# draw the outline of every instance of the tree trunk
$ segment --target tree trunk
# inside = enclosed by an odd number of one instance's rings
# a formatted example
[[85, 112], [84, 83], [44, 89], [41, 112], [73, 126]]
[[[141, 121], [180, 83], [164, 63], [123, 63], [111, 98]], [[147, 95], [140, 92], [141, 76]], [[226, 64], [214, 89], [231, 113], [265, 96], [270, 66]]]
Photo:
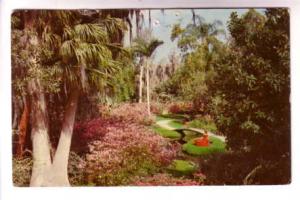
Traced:
[[30, 103], [28, 99], [28, 98], [25, 97], [24, 100], [24, 107], [23, 111], [19, 125], [18, 132], [18, 141], [16, 151], [16, 156], [21, 158], [23, 155], [25, 143], [29, 121], [30, 115]]
[[147, 111], [149, 116], [151, 115], [150, 106], [150, 79], [149, 75], [150, 77], [149, 72], [149, 63], [147, 62], [149, 62], [147, 59], [146, 70], [147, 70], [146, 74], [147, 90]]
[[[38, 77], [28, 79], [27, 87], [28, 93], [30, 96], [31, 120], [31, 131], [33, 163], [32, 172], [30, 183], [30, 186], [44, 186], [46, 174], [48, 170], [51, 165], [50, 146], [50, 142], [48, 134], [48, 121], [46, 100], [45, 98], [44, 89]], [[35, 24], [37, 17], [37, 11], [29, 11], [23, 12], [24, 22], [24, 30], [26, 41], [24, 41], [25, 50], [31, 53], [31, 56], [26, 59], [30, 62], [28, 66], [38, 69], [39, 64], [37, 58], [39, 57], [38, 50], [40, 47], [40, 42], [37, 34], [36, 34]]]
[[28, 90], [31, 96], [32, 122], [32, 128], [31, 132], [33, 153], [33, 165], [30, 186], [44, 186], [45, 179], [48, 170], [51, 165], [50, 147], [50, 143], [48, 135], [48, 119], [46, 107], [46, 103], [45, 96], [43, 92], [43, 89], [40, 84], [38, 79], [31, 79], [28, 84]]
[[143, 89], [143, 79], [144, 67], [144, 63], [142, 63], [140, 71], [139, 84], [139, 103], [142, 103], [142, 99]]
[[71, 143], [73, 133], [73, 129], [75, 120], [76, 111], [78, 103], [79, 91], [75, 89], [72, 92], [68, 102], [66, 106], [63, 123], [60, 137], [58, 145], [53, 161], [51, 168], [49, 171], [49, 177], [46, 184], [48, 186], [70, 186], [70, 184], [68, 178], [68, 162]]
[[12, 122], [12, 129], [15, 130], [18, 128], [18, 124], [20, 117], [20, 113], [22, 106], [19, 104], [21, 104], [20, 101], [14, 92], [12, 94], [12, 99], [13, 103], [12, 106], [13, 114], [12, 119], [13, 117]]

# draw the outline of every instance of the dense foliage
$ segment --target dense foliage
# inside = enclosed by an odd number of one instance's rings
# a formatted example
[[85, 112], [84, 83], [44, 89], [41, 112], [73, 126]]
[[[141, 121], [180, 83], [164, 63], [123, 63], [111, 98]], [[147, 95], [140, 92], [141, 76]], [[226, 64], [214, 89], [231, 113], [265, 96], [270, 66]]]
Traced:
[[[281, 174], [283, 178], [271, 179], [276, 183], [288, 183], [290, 179], [290, 91], [289, 34], [289, 14], [287, 9], [266, 9], [263, 14], [251, 8], [247, 13], [241, 16], [234, 12], [231, 15], [227, 25], [230, 35], [226, 44], [220, 41], [218, 35], [218, 23], [209, 24], [198, 18], [194, 24], [190, 24], [185, 28], [181, 28], [179, 24], [174, 25], [171, 39], [177, 39], [178, 47], [182, 50], [184, 57], [182, 64], [172, 77], [162, 84], [156, 91], [165, 92], [176, 98], [193, 103], [193, 114], [209, 115], [213, 119], [210, 123], [215, 123], [217, 127], [207, 127], [208, 120], [202, 122], [203, 116], [189, 123], [193, 126], [215, 130], [226, 136], [228, 150], [234, 152], [231, 156], [224, 156], [224, 163], [234, 161], [234, 155], [249, 157], [249, 162], [253, 164], [251, 169], [233, 167], [230, 179], [234, 182], [242, 181], [238, 171], [242, 170], [245, 177], [248, 173], [257, 178], [257, 183], [271, 183], [260, 177], [273, 171]], [[171, 111], [177, 114], [182, 106], [174, 106]], [[223, 183], [227, 183], [229, 177], [222, 177]], [[217, 161], [222, 164], [222, 155]], [[256, 170], [256, 166], [262, 166]], [[251, 174], [252, 170], [256, 173]], [[218, 184], [222, 183], [220, 179]]]
[[[170, 68], [152, 65], [153, 53], [164, 42], [153, 38], [150, 31], [144, 33], [139, 25], [140, 13], [136, 10], [137, 36], [132, 42], [132, 48], [124, 48], [122, 42], [127, 25], [132, 28], [128, 15], [134, 12], [113, 10], [93, 11], [15, 11], [12, 16], [12, 82], [14, 121], [20, 121], [21, 116], [26, 116], [21, 121], [25, 124], [23, 142], [32, 156], [14, 156], [13, 161], [13, 179], [16, 186], [28, 186], [36, 162], [34, 147], [29, 144], [30, 136], [26, 132], [32, 131], [32, 138], [36, 137], [34, 130], [41, 129], [51, 144], [47, 150], [51, 164], [54, 159], [56, 147], [65, 124], [68, 136], [74, 132], [70, 149], [66, 153], [68, 172], [68, 181], [73, 185], [111, 186], [126, 185], [136, 185], [140, 186], [159, 185], [287, 184], [291, 181], [290, 134], [290, 50], [289, 13], [287, 9], [279, 8], [272, 8], [261, 11], [250, 9], [243, 15], [232, 13], [227, 24], [229, 36], [225, 38], [221, 22], [206, 23], [204, 19], [194, 13], [193, 22], [183, 28], [179, 23], [172, 26], [171, 41], [176, 41], [182, 57], [180, 61], [170, 57]], [[195, 142], [205, 131], [209, 131], [209, 139], [206, 146], [198, 146]], [[21, 128], [14, 124], [14, 144], [20, 144]], [[160, 82], [155, 89], [156, 94], [150, 95], [154, 86], [154, 72]], [[67, 109], [78, 102], [77, 112]], [[143, 103], [143, 92], [146, 92], [147, 103]], [[200, 135], [193, 135], [193, 131]]]
[[99, 141], [95, 141], [90, 144], [90, 152], [87, 156], [88, 163], [87, 170], [88, 181], [97, 185], [125, 185], [131, 182], [137, 176], [146, 176], [150, 174], [153, 174], [158, 171], [166, 165], [177, 155], [178, 147], [171, 144], [167, 140], [156, 134], [138, 125], [130, 124], [121, 129], [117, 128], [111, 128], [107, 134]]
[[157, 88], [157, 92], [161, 93], [162, 92], [169, 94], [178, 99], [188, 101], [193, 101], [198, 111], [203, 110], [203, 106], [207, 104], [207, 82], [213, 78], [215, 73], [211, 64], [218, 59], [224, 48], [224, 44], [218, 39], [223, 35], [224, 31], [221, 28], [221, 22], [217, 21], [211, 23], [207, 23], [198, 15], [195, 23], [188, 24], [185, 28], [181, 28], [179, 24], [174, 25], [172, 32], [172, 39], [177, 41], [178, 46], [181, 50], [183, 55], [183, 61], [180, 67], [175, 72], [170, 79], [169, 79]]
[[214, 65], [218, 75], [210, 85], [211, 92], [214, 96], [212, 107], [217, 124], [221, 131], [228, 136], [229, 146], [234, 149], [239, 149], [249, 146], [251, 149], [259, 151], [260, 154], [265, 154], [271, 157], [289, 151], [290, 129], [290, 105], [289, 101], [290, 91], [289, 60], [289, 25], [288, 11], [283, 9], [271, 9], [266, 11], [266, 18], [252, 9], [242, 17], [238, 17], [234, 12], [229, 23], [229, 29], [232, 36], [232, 40], [231, 45], [219, 60]]
[[[212, 95], [212, 101], [211, 108], [219, 130], [227, 136], [228, 145], [232, 150], [237, 151], [249, 152], [254, 153], [253, 162], [257, 162], [263, 166], [268, 166], [270, 161], [273, 167], [269, 167], [269, 170], [274, 170], [275, 165], [286, 166], [290, 166], [290, 104], [289, 100], [290, 94], [289, 32], [289, 12], [285, 9], [267, 9], [265, 16], [252, 9], [240, 18], [236, 13], [232, 13], [228, 26], [230, 32], [232, 37], [231, 42], [227, 49], [222, 56], [214, 65], [217, 75], [209, 85], [209, 89]], [[276, 181], [276, 183], [288, 183], [290, 179], [290, 171], [286, 170], [285, 175], [281, 179]]]

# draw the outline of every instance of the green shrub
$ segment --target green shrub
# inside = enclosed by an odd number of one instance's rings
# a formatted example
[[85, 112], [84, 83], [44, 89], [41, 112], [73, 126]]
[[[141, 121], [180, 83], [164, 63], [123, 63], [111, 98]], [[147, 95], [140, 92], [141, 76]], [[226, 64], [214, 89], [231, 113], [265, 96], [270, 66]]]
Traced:
[[174, 160], [168, 168], [170, 171], [176, 174], [188, 175], [194, 173], [197, 169], [197, 168], [196, 164], [190, 161], [182, 160]]
[[[253, 185], [262, 184], [266, 185], [283, 184], [289, 184], [291, 180], [290, 179], [290, 161], [288, 157], [283, 157], [275, 162], [266, 162], [261, 159], [260, 156], [252, 153], [236, 152], [225, 152], [227, 153], [219, 154], [209, 155], [201, 157], [200, 164], [201, 171], [206, 175], [205, 185], [240, 185], [244, 184], [245, 179], [255, 168], [259, 169], [256, 172], [249, 176], [247, 184], [255, 184]], [[256, 167], [261, 166], [261, 169]]]
[[198, 128], [203, 129], [208, 131], [215, 132], [217, 131], [217, 128], [214, 122], [210, 120], [208, 120], [204, 118], [199, 118], [201, 119], [196, 119], [188, 123], [187, 127]]

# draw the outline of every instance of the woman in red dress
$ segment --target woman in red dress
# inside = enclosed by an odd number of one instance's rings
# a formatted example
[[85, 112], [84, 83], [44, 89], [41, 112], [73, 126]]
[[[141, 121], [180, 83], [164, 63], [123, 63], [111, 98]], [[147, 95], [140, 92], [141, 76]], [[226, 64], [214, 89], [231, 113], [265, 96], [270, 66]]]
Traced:
[[204, 147], [209, 146], [209, 142], [208, 135], [205, 131], [205, 134], [200, 138], [196, 139], [194, 143], [195, 143], [196, 146], [199, 146]]

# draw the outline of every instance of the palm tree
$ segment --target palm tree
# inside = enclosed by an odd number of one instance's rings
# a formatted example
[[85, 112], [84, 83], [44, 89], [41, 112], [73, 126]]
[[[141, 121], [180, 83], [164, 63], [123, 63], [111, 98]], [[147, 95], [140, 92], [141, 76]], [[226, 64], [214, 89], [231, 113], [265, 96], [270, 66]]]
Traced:
[[[117, 50], [122, 50], [119, 44], [112, 44], [110, 36], [111, 34], [124, 31], [126, 27], [123, 23], [121, 19], [106, 17], [104, 20], [99, 12], [97, 16], [88, 16], [80, 11], [21, 11], [19, 15], [23, 18], [24, 24], [21, 30], [23, 36], [19, 43], [13, 44], [25, 47], [16, 52], [16, 57], [23, 57], [23, 63], [24, 67], [28, 68], [26, 76], [27, 84], [27, 91], [31, 98], [32, 131], [31, 129], [33, 152], [33, 166], [30, 186], [69, 186], [67, 168], [73, 129], [78, 101], [79, 96], [88, 91], [91, 84], [101, 91], [110, 82], [111, 76], [119, 68], [120, 62], [113, 60], [113, 53]], [[60, 90], [68, 99], [65, 107], [62, 127], [58, 144], [54, 156], [50, 156], [50, 148], [48, 116], [46, 93], [54, 87], [53, 82], [58, 79], [59, 88], [65, 88], [65, 90]], [[57, 77], [44, 76], [45, 72], [52, 69], [56, 71]]]
[[151, 38], [151, 33], [149, 30], [145, 30], [142, 35], [135, 38], [133, 45], [133, 51], [141, 58], [142, 62], [140, 71], [139, 88], [139, 101], [141, 104], [142, 100], [142, 94], [143, 78], [144, 68], [146, 68], [146, 72], [147, 96], [147, 110], [149, 115], [151, 115], [150, 106], [150, 79], [149, 74], [150, 62], [150, 58], [153, 54], [157, 47], [163, 44], [163, 41], [158, 40], [153, 38]]
[[211, 46], [215, 45], [216, 37], [221, 35], [225, 35], [225, 31], [221, 28], [222, 24], [222, 22], [218, 20], [213, 21], [215, 22], [209, 23], [205, 22], [205, 20], [201, 17], [193, 12], [193, 23], [188, 24], [185, 28], [181, 28], [179, 24], [175, 24], [172, 29], [171, 39], [172, 41], [176, 39], [178, 39], [178, 43], [177, 44], [181, 51], [185, 53], [189, 53], [192, 50], [196, 48], [201, 44], [202, 45]]

